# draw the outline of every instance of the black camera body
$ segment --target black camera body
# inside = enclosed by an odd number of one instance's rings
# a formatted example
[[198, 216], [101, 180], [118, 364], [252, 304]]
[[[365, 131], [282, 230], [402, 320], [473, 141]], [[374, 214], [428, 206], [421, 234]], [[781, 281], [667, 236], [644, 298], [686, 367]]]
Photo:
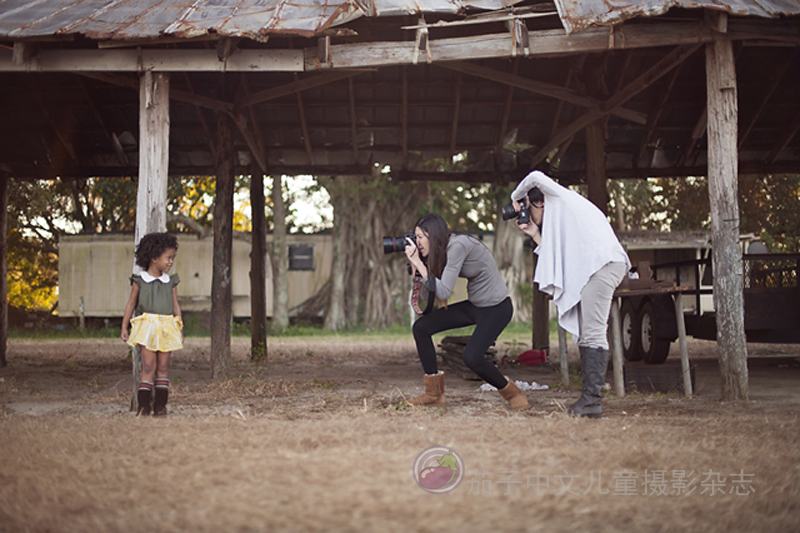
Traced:
[[404, 252], [407, 245], [408, 245], [407, 238], [411, 240], [416, 246], [416, 234], [413, 232], [407, 232], [401, 237], [392, 238], [387, 236], [383, 237], [383, 244], [384, 254], [388, 254], [396, 252]]
[[501, 210], [502, 220], [509, 220], [513, 218], [518, 218], [517, 223], [518, 225], [530, 223], [530, 211], [527, 205], [521, 207], [519, 211], [515, 211], [513, 204], [502, 206]]

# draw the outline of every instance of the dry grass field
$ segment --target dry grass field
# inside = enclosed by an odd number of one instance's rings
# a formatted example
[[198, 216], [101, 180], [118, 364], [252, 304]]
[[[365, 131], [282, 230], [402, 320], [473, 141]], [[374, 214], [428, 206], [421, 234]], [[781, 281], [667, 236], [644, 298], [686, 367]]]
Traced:
[[[677, 394], [636, 394], [606, 400], [607, 416], [600, 420], [569, 419], [562, 409], [578, 396], [577, 384], [564, 389], [551, 366], [506, 368], [508, 376], [551, 386], [548, 390], [527, 392], [533, 408], [512, 413], [496, 392], [479, 392], [479, 383], [448, 375], [447, 410], [403, 407], [401, 399], [421, 391], [421, 372], [411, 340], [371, 341], [329, 338], [271, 339], [267, 365], [247, 363], [248, 340], [234, 339], [234, 367], [230, 380], [210, 382], [208, 339], [188, 339], [186, 348], [172, 357], [170, 415], [164, 419], [134, 418], [127, 409], [132, 382], [126, 348], [119, 340], [9, 341], [9, 366], [0, 370], [0, 531], [246, 531], [744, 531], [797, 532], [800, 526], [800, 347], [751, 346], [751, 402], [721, 403], [713, 342], [690, 341], [690, 353], [697, 366], [695, 398], [685, 399]], [[430, 494], [416, 485], [413, 461], [432, 445], [450, 448], [463, 459], [463, 481], [449, 494]]]

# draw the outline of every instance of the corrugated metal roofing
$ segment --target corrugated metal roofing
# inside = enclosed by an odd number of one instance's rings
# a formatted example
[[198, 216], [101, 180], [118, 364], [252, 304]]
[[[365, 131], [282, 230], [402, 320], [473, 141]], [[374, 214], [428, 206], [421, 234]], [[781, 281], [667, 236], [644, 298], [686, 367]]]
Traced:
[[425, 13], [454, 14], [463, 12], [467, 9], [496, 10], [517, 4], [520, 0], [375, 0], [369, 1], [343, 0], [123, 0], [33, 0], [1, 0], [0, 5], [0, 37], [15, 38], [31, 38], [55, 35], [82, 34], [95, 39], [130, 39], [153, 38], [164, 36], [195, 37], [212, 32], [228, 36], [245, 37], [260, 41], [266, 40], [269, 34], [287, 34], [311, 36], [331, 27], [346, 23], [362, 16], [382, 17]]
[[[520, 4], [522, 0], [101, 0], [0, 0], [0, 38], [33, 38], [57, 35], [81, 34], [93, 39], [137, 39], [169, 36], [191, 38], [214, 32], [221, 35], [265, 41], [271, 33], [310, 36], [361, 17], [384, 17], [423, 14], [463, 14], [470, 10], [490, 11], [503, 9]], [[795, 0], [636, 0], [554, 0], [563, 24], [568, 32], [579, 31], [591, 26], [615, 24], [634, 17], [659, 15], [674, 7], [724, 10], [731, 14], [764, 17], [800, 14], [800, 3]]]
[[672, 8], [680, 8], [691, 9], [704, 8], [727, 12], [732, 15], [768, 18], [784, 15], [800, 15], [800, 3], [796, 0], [632, 0], [554, 0], [563, 24], [568, 33], [577, 32], [592, 26], [601, 26], [617, 24], [629, 19], [642, 16], [648, 17], [662, 15]]

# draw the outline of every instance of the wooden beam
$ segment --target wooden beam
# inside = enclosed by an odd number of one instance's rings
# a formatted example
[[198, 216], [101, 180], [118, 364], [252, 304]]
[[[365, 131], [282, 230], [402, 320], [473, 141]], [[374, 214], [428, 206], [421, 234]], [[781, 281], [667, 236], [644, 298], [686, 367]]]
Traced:
[[797, 49], [792, 49], [789, 53], [785, 54], [784, 59], [776, 66], [763, 94], [758, 107], [751, 117], [740, 130], [737, 148], [740, 150], [747, 140], [753, 127], [760, 117], [775, 90], [784, 77], [789, 66], [792, 62], [797, 53]]
[[[602, 102], [593, 98], [580, 95], [573, 91], [560, 86], [530, 79], [471, 63], [461, 62], [449, 62], [440, 66], [468, 74], [473, 76], [480, 77], [528, 91], [565, 101], [577, 105], [592, 109], [598, 109]], [[612, 108], [611, 113], [625, 119], [642, 125], [646, 123], [646, 114], [621, 108]]]
[[[738, 117], [736, 72], [732, 42], [725, 38], [706, 45], [707, 108], [708, 112], [708, 176], [713, 248], [714, 282], [714, 296], [717, 331], [717, 352], [720, 364], [722, 400], [748, 400], [747, 350], [744, 326], [743, 271], [741, 250], [739, 246], [739, 212], [737, 200], [738, 178], [737, 127]], [[727, 32], [727, 14], [706, 10], [706, 18], [720, 35]]]
[[228, 57], [220, 59], [215, 49], [143, 49], [41, 49], [26, 61], [14, 64], [12, 51], [0, 50], [0, 72], [129, 72], [134, 73], [147, 70], [157, 72], [299, 72], [304, 71], [304, 54], [302, 50], [280, 49], [240, 49]]
[[[529, 32], [529, 57], [562, 56], [582, 53], [603, 52], [608, 50], [701, 44], [713, 40], [713, 34], [700, 22], [691, 21], [641, 25], [631, 24], [618, 25], [613, 28], [606, 27], [592, 28], [568, 35], [563, 29]], [[413, 64], [416, 48], [415, 41], [351, 43], [331, 46], [330, 53], [333, 64], [342, 69]], [[511, 57], [514, 46], [514, 37], [508, 32], [497, 34], [438, 39], [429, 41], [430, 56], [433, 63]], [[305, 49], [305, 71], [317, 70], [318, 54], [316, 46]], [[769, 26], [763, 25], [761, 32], [765, 37], [770, 37]]]
[[62, 133], [60, 126], [55, 120], [50, 112], [39, 97], [39, 90], [30, 82], [33, 80], [25, 80], [28, 81], [29, 93], [52, 129], [60, 145], [71, 159], [76, 162], [78, 158], [73, 146], [68, 137]]
[[[232, 111], [234, 106], [230, 103], [184, 91], [171, 89], [169, 97], [173, 100], [179, 101], [215, 111]], [[78, 75], [138, 91], [139, 84], [138, 80], [129, 76], [96, 72], [79, 72]]]
[[613, 109], [620, 106], [637, 94], [651, 85], [681, 63], [698, 49], [701, 45], [688, 45], [678, 47], [620, 91], [607, 100], [600, 108], [590, 110], [563, 130], [538, 152], [529, 161], [530, 168], [534, 168], [555, 148], [589, 124], [606, 115]]
[[455, 99], [453, 107], [453, 114], [451, 126], [449, 155], [451, 159], [455, 154], [457, 143], [457, 137], [461, 103], [461, 92], [463, 81], [463, 75], [459, 72], [456, 73], [455, 94]]
[[[212, 158], [216, 156], [216, 148], [211, 131], [201, 106], [195, 104], [194, 108], [197, 116], [205, 135]], [[184, 72], [184, 78], [190, 94], [196, 94], [188, 72]]]

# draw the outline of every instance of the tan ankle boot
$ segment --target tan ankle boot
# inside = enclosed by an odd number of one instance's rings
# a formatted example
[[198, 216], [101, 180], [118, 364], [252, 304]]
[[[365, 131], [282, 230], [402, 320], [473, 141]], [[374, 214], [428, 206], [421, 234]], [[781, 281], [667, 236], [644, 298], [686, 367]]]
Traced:
[[439, 407], [447, 405], [444, 392], [445, 380], [444, 372], [440, 371], [434, 375], [424, 375], [425, 393], [409, 400], [408, 403], [418, 406], [435, 406]]
[[528, 408], [530, 405], [524, 393], [518, 388], [513, 380], [509, 379], [506, 387], [498, 390], [501, 396], [510, 403], [510, 407], [515, 410]]

